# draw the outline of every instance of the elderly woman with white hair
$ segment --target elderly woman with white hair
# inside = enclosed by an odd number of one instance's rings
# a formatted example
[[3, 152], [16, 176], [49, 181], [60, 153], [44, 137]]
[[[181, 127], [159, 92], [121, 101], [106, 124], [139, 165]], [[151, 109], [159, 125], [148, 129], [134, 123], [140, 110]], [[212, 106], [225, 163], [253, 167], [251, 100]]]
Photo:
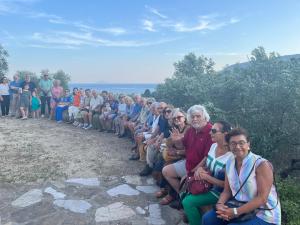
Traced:
[[[207, 156], [209, 150], [212, 144], [212, 141], [210, 135], [210, 131], [213, 125], [209, 122], [210, 118], [204, 106], [200, 105], [193, 105], [187, 112], [187, 116], [188, 122], [191, 126], [185, 133], [183, 137], [179, 132], [173, 132], [171, 135], [172, 140], [178, 144], [176, 145], [182, 145], [182, 148], [185, 149], [185, 159], [179, 161], [175, 163], [168, 165], [164, 167], [162, 172], [164, 176], [168, 182], [174, 189], [178, 194], [180, 185], [180, 178], [184, 177], [188, 172], [194, 172], [198, 167], [203, 158]], [[168, 195], [161, 201], [161, 204], [168, 204], [174, 200], [174, 196]]]

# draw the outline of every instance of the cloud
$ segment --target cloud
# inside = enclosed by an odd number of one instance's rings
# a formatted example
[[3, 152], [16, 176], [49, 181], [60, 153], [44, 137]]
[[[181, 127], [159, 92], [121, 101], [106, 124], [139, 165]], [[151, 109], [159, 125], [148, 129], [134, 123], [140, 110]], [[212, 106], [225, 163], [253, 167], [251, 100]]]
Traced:
[[145, 5], [145, 8], [149, 10], [150, 12], [163, 19], [167, 19], [168, 17], [165, 15], [161, 13], [156, 9], [149, 6]]
[[95, 36], [91, 33], [87, 32], [86, 33], [59, 31], [54, 32], [46, 33], [41, 33], [37, 32], [30, 36], [28, 40], [36, 42], [38, 43], [31, 43], [32, 46], [44, 46], [45, 43], [48, 47], [52, 45], [57, 46], [65, 46], [69, 48], [69, 46], [77, 47], [84, 46], [91, 46], [98, 47], [102, 46], [109, 47], [140, 47], [147, 46], [156, 45], [176, 40], [177, 39], [161, 39], [154, 41], [148, 41], [126, 40], [112, 40], [100, 38]]
[[115, 35], [121, 35], [126, 33], [127, 32], [126, 29], [119, 27], [113, 27], [101, 28], [95, 27], [88, 25], [85, 24], [80, 22], [72, 22], [68, 23], [76, 27], [80, 28], [84, 30], [91, 31], [103, 32], [108, 33]]
[[151, 32], [155, 32], [156, 30], [154, 28], [153, 22], [149, 20], [143, 20], [143, 29]]
[[234, 24], [240, 22], [240, 20], [236, 18], [231, 18], [230, 21], [231, 24]]
[[174, 27], [175, 31], [180, 32], [190, 32], [199, 31], [207, 29], [209, 29], [209, 22], [205, 21], [200, 21], [200, 23], [195, 26], [191, 26], [191, 27], [186, 26], [182, 23], [178, 23], [174, 25]]

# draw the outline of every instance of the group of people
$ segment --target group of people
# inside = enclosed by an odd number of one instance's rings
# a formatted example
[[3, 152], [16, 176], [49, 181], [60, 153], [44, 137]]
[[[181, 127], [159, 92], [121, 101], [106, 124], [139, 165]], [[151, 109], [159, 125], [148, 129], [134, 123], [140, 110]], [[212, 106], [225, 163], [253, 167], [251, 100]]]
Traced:
[[[28, 112], [34, 113], [40, 106], [42, 117], [46, 114], [46, 105], [49, 117], [59, 122], [65, 121], [79, 128], [110, 132], [121, 138], [130, 138], [134, 144], [128, 160], [139, 160], [145, 162], [145, 166], [139, 175], [144, 176], [152, 175], [161, 189], [155, 194], [160, 200], [160, 204], [167, 205], [183, 210], [190, 225], [208, 224], [241, 224], [245, 225], [256, 224], [266, 225], [275, 224], [281, 224], [281, 208], [274, 181], [272, 163], [251, 151], [250, 146], [250, 138], [246, 130], [238, 127], [234, 128], [227, 122], [222, 120], [211, 123], [209, 114], [203, 105], [195, 105], [189, 108], [187, 112], [163, 102], [158, 102], [153, 98], [144, 98], [138, 95], [132, 97], [124, 95], [116, 96], [103, 90], [100, 94], [95, 90], [74, 88], [72, 93], [68, 90], [63, 90], [58, 80], [51, 81], [45, 73], [37, 87], [30, 82], [30, 77], [26, 76], [25, 81], [18, 83], [18, 77], [14, 75], [14, 80], [10, 83], [4, 78], [0, 85], [0, 96], [2, 116], [7, 116], [9, 112], [9, 105], [12, 111], [10, 115], [15, 115], [18, 110], [21, 114], [21, 118], [27, 118]], [[196, 181], [204, 181], [210, 183], [212, 187], [207, 192], [193, 194], [186, 191], [183, 193], [181, 188], [182, 182], [187, 176], [193, 176]], [[255, 210], [256, 214], [252, 217], [244, 221], [232, 220]], [[232, 197], [245, 204], [231, 208], [227, 203]]]

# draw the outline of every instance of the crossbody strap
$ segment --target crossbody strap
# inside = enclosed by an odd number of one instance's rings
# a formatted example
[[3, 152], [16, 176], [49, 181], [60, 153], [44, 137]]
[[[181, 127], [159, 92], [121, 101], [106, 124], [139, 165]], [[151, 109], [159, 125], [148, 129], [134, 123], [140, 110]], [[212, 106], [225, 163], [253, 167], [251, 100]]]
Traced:
[[258, 160], [262, 158], [257, 158], [254, 163], [247, 177], [242, 184], [236, 193], [233, 197], [234, 199], [236, 196], [241, 190], [249, 178], [255, 167], [255, 165], [257, 161]]
[[[257, 161], [258, 160], [262, 158], [260, 157], [261, 158], [257, 158], [254, 163], [252, 168], [247, 177], [244, 181], [242, 185], [240, 187], [236, 193], [233, 197], [234, 198], [235, 198], [237, 194], [241, 191], [242, 188], [245, 184], [249, 178], [255, 167], [255, 165]], [[276, 205], [272, 208], [271, 209], [267, 208], [258, 208], [256, 209], [263, 210], [272, 210], [276, 208], [278, 204], [279, 200], [278, 198], [278, 194], [276, 185], [275, 174], [273, 169], [273, 165], [272, 168], [273, 174], [274, 184], [274, 185], [276, 189], [277, 200]], [[269, 160], [268, 163], [270, 163]]]

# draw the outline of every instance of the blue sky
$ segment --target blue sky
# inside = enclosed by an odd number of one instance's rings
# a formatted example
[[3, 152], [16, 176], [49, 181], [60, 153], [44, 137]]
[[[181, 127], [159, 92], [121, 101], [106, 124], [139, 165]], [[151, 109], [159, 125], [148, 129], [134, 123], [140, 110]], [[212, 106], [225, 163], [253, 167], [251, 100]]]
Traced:
[[38, 73], [43, 69], [48, 69], [52, 72], [61, 69], [70, 74], [73, 82], [150, 83], [162, 82], [166, 78], [171, 76], [174, 70], [173, 63], [181, 59], [189, 52], [210, 57], [216, 62], [216, 69], [221, 69], [227, 64], [246, 61], [251, 51], [258, 46], [263, 46], [268, 51], [275, 51], [282, 55], [300, 53], [300, 0], [253, 0], [249, 1], [225, 0], [163, 0], [150, 1], [136, 0], [25, 0], [0, 0], [0, 43], [9, 51], [9, 77], [17, 70], [28, 70]]

